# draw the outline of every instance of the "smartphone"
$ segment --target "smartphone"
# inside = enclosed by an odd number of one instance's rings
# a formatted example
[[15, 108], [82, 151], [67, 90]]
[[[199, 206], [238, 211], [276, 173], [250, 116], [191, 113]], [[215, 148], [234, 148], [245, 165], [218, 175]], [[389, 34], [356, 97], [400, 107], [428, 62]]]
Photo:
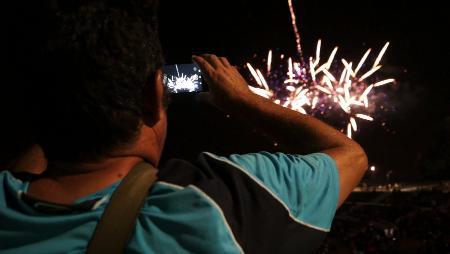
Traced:
[[181, 64], [167, 65], [163, 66], [163, 81], [169, 93], [196, 93], [206, 91], [206, 87], [203, 82], [200, 68], [194, 63], [190, 63], [186, 64]]

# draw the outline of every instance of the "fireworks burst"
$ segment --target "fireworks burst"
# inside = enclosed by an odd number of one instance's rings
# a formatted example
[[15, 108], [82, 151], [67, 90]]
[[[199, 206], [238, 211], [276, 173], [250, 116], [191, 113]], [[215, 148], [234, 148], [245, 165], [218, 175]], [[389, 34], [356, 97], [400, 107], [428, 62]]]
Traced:
[[[257, 84], [257, 87], [249, 86], [252, 92], [269, 99], [278, 104], [305, 114], [313, 115], [319, 112], [323, 114], [327, 110], [337, 109], [346, 116], [348, 122], [346, 131], [349, 138], [358, 130], [357, 120], [370, 121], [375, 120], [369, 114], [373, 111], [371, 95], [377, 87], [396, 82], [391, 78], [369, 82], [375, 79], [374, 74], [381, 69], [380, 62], [389, 45], [388, 41], [378, 54], [372, 65], [368, 64], [368, 58], [372, 49], [367, 50], [360, 60], [357, 65], [344, 59], [339, 62], [343, 63], [340, 68], [336, 66], [336, 55], [339, 47], [335, 47], [325, 61], [321, 57], [321, 40], [318, 40], [315, 57], [309, 57], [308, 62], [304, 61], [300, 43], [300, 36], [298, 32], [291, 0], [288, 0], [297, 46], [298, 57], [294, 60], [291, 56], [286, 60], [286, 65], [282, 65], [287, 72], [275, 69], [273, 65], [273, 51], [269, 50], [267, 58], [267, 64], [265, 76], [259, 68], [255, 68], [248, 62], [247, 67]], [[285, 55], [280, 55], [280, 60], [284, 59]]]
[[[179, 72], [178, 65], [174, 65], [176, 69], [177, 75], [164, 74], [164, 82], [167, 86], [170, 92], [178, 93], [179, 92], [193, 92], [199, 90], [199, 86], [201, 85], [200, 74], [194, 73], [196, 74], [189, 74], [189, 75], [182, 73]], [[195, 72], [200, 70], [195, 67], [193, 71]]]

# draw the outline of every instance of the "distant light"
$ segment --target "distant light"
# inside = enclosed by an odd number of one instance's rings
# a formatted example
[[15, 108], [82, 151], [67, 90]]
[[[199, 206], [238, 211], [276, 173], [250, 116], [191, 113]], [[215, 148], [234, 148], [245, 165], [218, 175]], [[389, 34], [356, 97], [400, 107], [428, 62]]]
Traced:
[[375, 166], [371, 166], [370, 169], [370, 171], [373, 171], [371, 172], [375, 171]]

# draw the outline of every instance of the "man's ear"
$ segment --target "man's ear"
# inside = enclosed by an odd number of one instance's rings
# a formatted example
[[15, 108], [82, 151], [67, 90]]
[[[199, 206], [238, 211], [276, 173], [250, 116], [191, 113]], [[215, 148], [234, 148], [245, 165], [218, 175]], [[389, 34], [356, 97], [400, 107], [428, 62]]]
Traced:
[[143, 113], [144, 111], [143, 121], [145, 125], [151, 126], [155, 125], [159, 121], [161, 116], [161, 112], [163, 111], [163, 90], [162, 73], [161, 69], [157, 69], [153, 74], [151, 74], [148, 78], [144, 88], [144, 106]]

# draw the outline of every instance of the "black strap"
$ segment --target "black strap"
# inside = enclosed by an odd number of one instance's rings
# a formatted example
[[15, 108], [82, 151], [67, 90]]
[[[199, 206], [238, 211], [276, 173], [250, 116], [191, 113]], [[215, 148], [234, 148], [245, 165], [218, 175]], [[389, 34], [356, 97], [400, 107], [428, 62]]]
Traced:
[[111, 199], [98, 223], [93, 235], [88, 245], [86, 253], [90, 254], [95, 253], [106, 253], [110, 254], [119, 253], [123, 253], [127, 244], [131, 237], [135, 227], [135, 223], [145, 198], [151, 186], [157, 180], [157, 170], [152, 166], [145, 162], [141, 162], [132, 169], [122, 181], [112, 195]]

